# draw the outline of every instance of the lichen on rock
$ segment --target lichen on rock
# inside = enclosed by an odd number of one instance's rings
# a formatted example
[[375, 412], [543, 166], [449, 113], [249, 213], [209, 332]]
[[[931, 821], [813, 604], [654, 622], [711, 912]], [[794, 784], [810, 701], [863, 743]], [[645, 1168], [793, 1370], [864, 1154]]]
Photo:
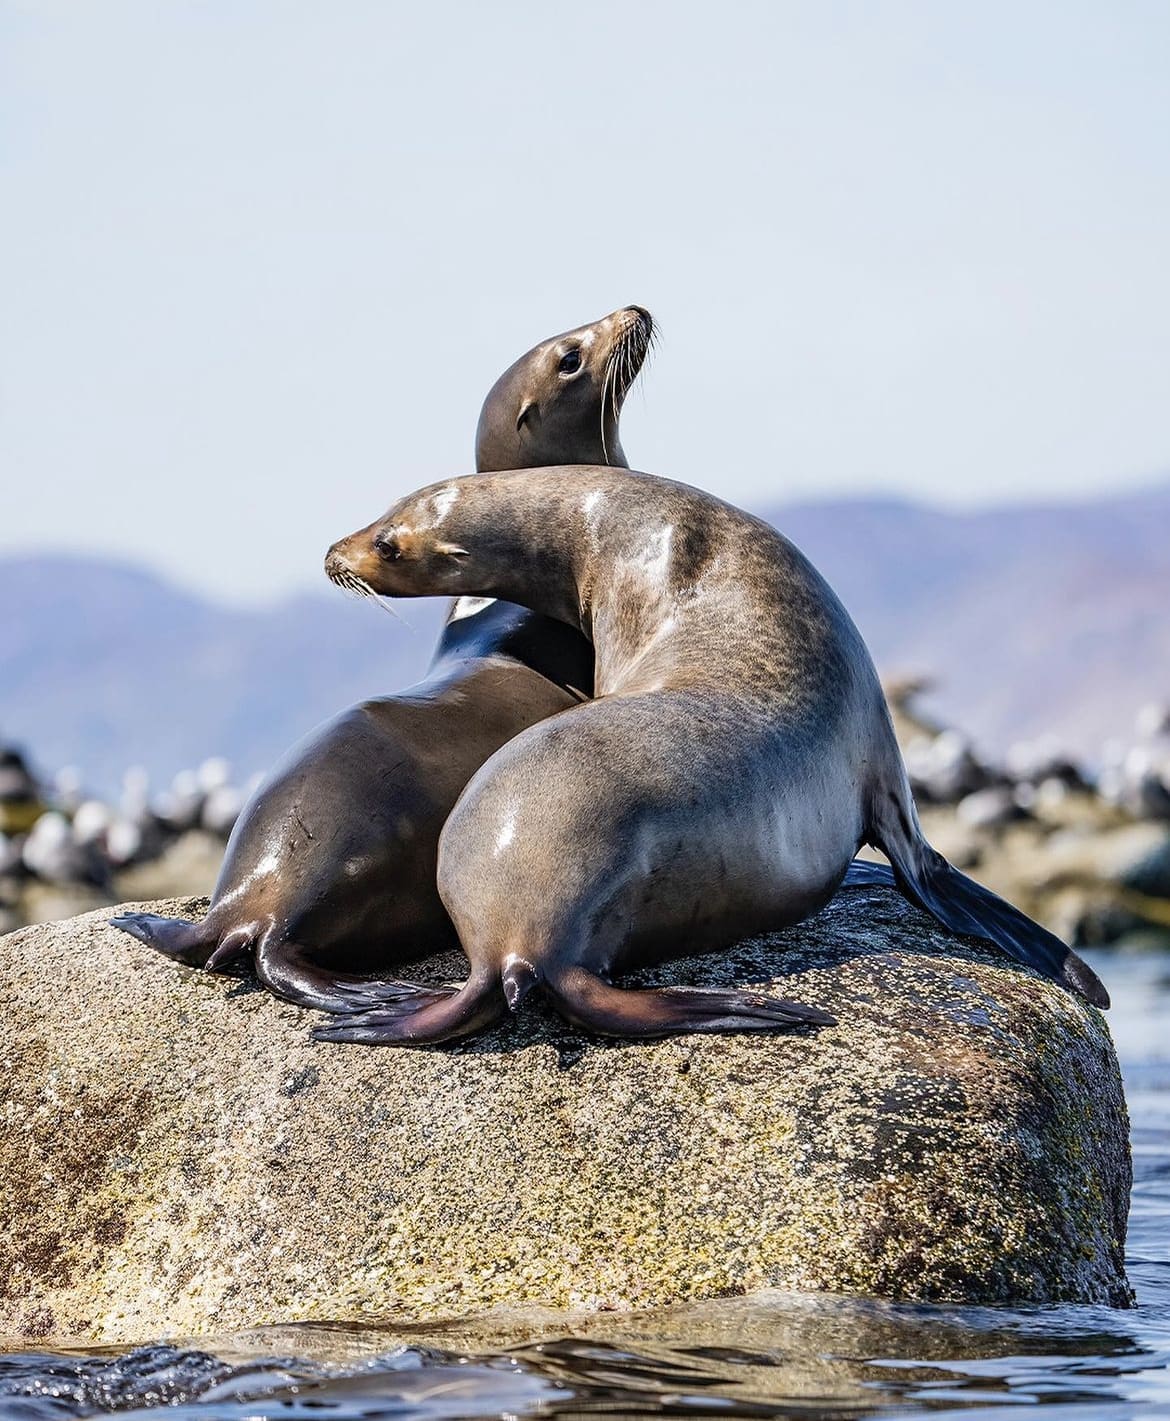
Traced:
[[[309, 1014], [275, 1000], [252, 983], [179, 968], [107, 926], [108, 909], [0, 938], [6, 1008], [0, 1028], [0, 1181], [0, 1335], [121, 1341], [291, 1321], [399, 1313], [418, 1319], [528, 1303], [579, 1309], [648, 1307], [777, 1287], [964, 1302], [1129, 1301], [1122, 1259], [1130, 1179], [1126, 1112], [1115, 1054], [1101, 1013], [990, 950], [951, 937], [887, 889], [847, 889], [809, 923], [711, 957], [683, 958], [640, 974], [643, 983], [753, 984], [830, 1010], [840, 1024], [814, 1031], [625, 1043], [590, 1040], [530, 998], [515, 1019], [459, 1047], [422, 1052], [312, 1044]], [[456, 955], [422, 964], [419, 979], [457, 979], [463, 960]], [[197, 916], [201, 900], [147, 905], [161, 913]]]

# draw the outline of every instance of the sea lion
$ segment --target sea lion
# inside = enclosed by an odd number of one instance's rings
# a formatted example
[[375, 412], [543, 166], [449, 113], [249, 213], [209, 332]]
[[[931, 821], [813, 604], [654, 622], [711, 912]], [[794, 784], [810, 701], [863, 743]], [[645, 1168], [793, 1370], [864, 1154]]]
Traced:
[[622, 990], [611, 984], [615, 971], [677, 951], [714, 950], [751, 934], [792, 924], [819, 909], [841, 884], [860, 845], [870, 843], [890, 856], [900, 889], [951, 928], [986, 939], [1101, 1006], [1109, 1000], [1096, 976], [1063, 943], [951, 866], [925, 842], [879, 680], [864, 642], [839, 600], [804, 556], [772, 527], [707, 493], [658, 477], [593, 466], [452, 479], [402, 499], [379, 520], [333, 546], [326, 567], [334, 579], [355, 575], [384, 596], [478, 594], [531, 606], [582, 631], [595, 645], [595, 698], [530, 728], [504, 746], [470, 779], [439, 840], [438, 887], [470, 963], [469, 979], [455, 990], [396, 987], [383, 1007], [318, 1028], [319, 1040], [422, 1045], [467, 1035], [502, 1016], [538, 984], [561, 1014], [591, 1031], [625, 1037], [756, 1029], [829, 1020], [813, 1008], [735, 990]]
[[[121, 914], [112, 923], [179, 962], [216, 969], [254, 949], [256, 974], [275, 994], [304, 1006], [343, 1011], [382, 1000], [383, 984], [372, 998], [361, 973], [455, 944], [456, 936], [434, 886], [440, 827], [470, 776], [496, 749], [522, 730], [592, 694], [592, 649], [580, 632], [528, 609], [480, 598], [454, 604], [426, 679], [401, 694], [366, 701], [341, 713], [294, 747], [246, 805], [229, 840], [209, 912], [198, 924], [147, 914]], [[633, 306], [539, 344], [509, 368], [488, 393], [480, 416], [475, 449], [478, 469], [623, 457], [618, 429], [622, 404], [645, 359], [655, 330], [649, 312]], [[361, 584], [343, 577], [342, 584], [369, 594]], [[431, 514], [439, 526], [441, 502]]]

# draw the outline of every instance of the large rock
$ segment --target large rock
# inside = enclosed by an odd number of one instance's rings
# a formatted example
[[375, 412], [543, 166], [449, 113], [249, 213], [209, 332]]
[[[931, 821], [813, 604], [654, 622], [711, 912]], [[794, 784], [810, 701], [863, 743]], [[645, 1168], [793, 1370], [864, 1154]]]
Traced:
[[[648, 1306], [774, 1287], [969, 1301], [1128, 1301], [1122, 1256], [1130, 1177], [1125, 1108], [1115, 1055], [1102, 1016], [1054, 986], [941, 932], [887, 889], [849, 889], [801, 929], [645, 974], [648, 981], [764, 984], [837, 1013], [840, 1026], [806, 1034], [679, 1038], [641, 1045], [592, 1042], [528, 1001], [518, 1018], [462, 1048], [426, 1052], [313, 1045], [308, 1015], [243, 982], [177, 968], [106, 925], [107, 910], [1, 938], [0, 1334], [120, 1340], [401, 1310], [418, 1318], [528, 1302], [580, 1308]], [[416, 976], [458, 976], [461, 958], [446, 958]], [[158, 911], [198, 914], [199, 899], [154, 905]]]

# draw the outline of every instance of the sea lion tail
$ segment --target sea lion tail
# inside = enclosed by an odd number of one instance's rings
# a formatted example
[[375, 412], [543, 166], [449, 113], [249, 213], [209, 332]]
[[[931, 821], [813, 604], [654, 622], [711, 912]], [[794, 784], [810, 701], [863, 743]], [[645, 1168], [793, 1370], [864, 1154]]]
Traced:
[[[874, 812], [869, 842], [888, 856], [892, 867], [892, 881], [905, 896], [953, 931], [992, 942], [1016, 960], [1030, 966], [1099, 1007], [1106, 1008], [1111, 1003], [1105, 986], [1087, 964], [1064, 942], [1002, 898], [953, 867], [924, 838], [907, 784], [902, 795], [887, 793]], [[881, 866], [854, 864], [846, 876], [846, 884], [881, 881]]]
[[244, 950], [246, 945], [235, 942], [221, 943], [219, 934], [207, 917], [199, 923], [148, 913], [126, 913], [110, 918], [110, 924], [173, 960], [193, 967], [216, 966]]

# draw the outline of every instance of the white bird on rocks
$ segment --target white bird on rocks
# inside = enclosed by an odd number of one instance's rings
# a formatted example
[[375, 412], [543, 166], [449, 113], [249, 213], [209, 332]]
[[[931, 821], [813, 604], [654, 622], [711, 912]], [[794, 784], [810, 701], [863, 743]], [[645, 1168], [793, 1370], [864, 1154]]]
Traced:
[[25, 867], [38, 878], [51, 883], [86, 883], [105, 888], [109, 886], [109, 869], [95, 842], [81, 843], [74, 838], [73, 827], [65, 816], [57, 811], [47, 811], [38, 818], [23, 844], [22, 857]]

